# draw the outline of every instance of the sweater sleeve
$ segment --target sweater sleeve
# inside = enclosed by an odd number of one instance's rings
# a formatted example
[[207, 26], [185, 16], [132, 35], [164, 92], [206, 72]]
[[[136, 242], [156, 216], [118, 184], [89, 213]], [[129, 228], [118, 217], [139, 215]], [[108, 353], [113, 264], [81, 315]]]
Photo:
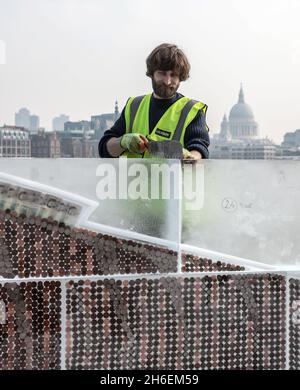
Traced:
[[184, 147], [190, 151], [192, 150], [196, 150], [200, 152], [203, 158], [209, 158], [209, 153], [208, 148], [210, 144], [209, 133], [209, 129], [206, 123], [206, 114], [200, 109], [196, 116], [191, 123], [187, 126], [184, 138]]
[[125, 113], [125, 108], [124, 108], [120, 116], [114, 124], [110, 129], [106, 130], [104, 134], [100, 140], [98, 146], [99, 156], [102, 158], [112, 158], [112, 157], [107, 150], [107, 144], [108, 140], [114, 137], [120, 137], [125, 134], [126, 130]]

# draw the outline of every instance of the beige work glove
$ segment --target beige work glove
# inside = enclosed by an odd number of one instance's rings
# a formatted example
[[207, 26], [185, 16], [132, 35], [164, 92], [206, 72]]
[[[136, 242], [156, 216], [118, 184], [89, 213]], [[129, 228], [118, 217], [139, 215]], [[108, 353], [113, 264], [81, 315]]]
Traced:
[[183, 159], [193, 159], [193, 157], [191, 153], [191, 152], [184, 148], [183, 149]]
[[123, 135], [120, 142], [120, 146], [124, 149], [127, 150], [132, 153], [137, 153], [142, 154], [145, 150], [147, 147], [148, 141], [143, 135], [136, 133], [130, 133]]

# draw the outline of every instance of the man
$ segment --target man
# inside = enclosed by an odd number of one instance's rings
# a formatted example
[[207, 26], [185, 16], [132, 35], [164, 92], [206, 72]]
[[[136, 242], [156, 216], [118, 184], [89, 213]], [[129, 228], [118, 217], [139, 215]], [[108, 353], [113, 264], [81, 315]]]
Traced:
[[119, 119], [115, 123], [112, 128], [106, 131], [99, 143], [99, 157], [117, 157], [121, 156], [134, 157], [150, 157], [147, 150], [148, 140], [154, 141], [175, 140], [180, 141], [183, 147], [183, 159], [198, 160], [209, 156], [208, 147], [210, 143], [205, 117], [208, 105], [185, 97], [177, 91], [181, 82], [189, 78], [190, 65], [186, 56], [176, 45], [164, 43], [155, 48], [146, 60], [147, 68], [146, 75], [152, 79], [153, 94], [128, 99]]

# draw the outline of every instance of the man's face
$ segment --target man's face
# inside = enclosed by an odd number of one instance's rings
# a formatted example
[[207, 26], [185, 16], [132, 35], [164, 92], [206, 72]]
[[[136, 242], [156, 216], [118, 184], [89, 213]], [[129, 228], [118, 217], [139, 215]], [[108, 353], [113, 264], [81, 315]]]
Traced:
[[179, 87], [180, 83], [179, 75], [173, 71], [170, 70], [166, 71], [160, 70], [156, 70], [153, 75], [152, 78], [152, 85], [154, 93], [159, 97], [165, 99], [173, 97]]

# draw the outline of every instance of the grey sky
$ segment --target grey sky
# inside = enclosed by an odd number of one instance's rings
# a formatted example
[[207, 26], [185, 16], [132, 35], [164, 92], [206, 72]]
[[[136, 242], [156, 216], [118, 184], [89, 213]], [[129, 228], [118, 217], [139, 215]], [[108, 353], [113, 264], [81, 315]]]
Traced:
[[116, 96], [122, 108], [128, 97], [151, 91], [151, 82], [145, 75], [145, 58], [156, 45], [165, 42], [173, 42], [179, 45], [189, 57], [192, 67], [191, 78], [180, 86], [180, 93], [208, 103], [208, 124], [212, 132], [217, 132], [224, 113], [228, 114], [231, 107], [237, 101], [240, 82], [244, 85], [245, 99], [252, 107], [262, 135], [281, 143], [283, 133], [300, 128], [300, 0], [189, 0], [0, 0], [0, 39], [6, 44], [6, 63], [0, 66], [0, 124], [14, 124], [14, 113], [25, 105], [31, 112], [40, 116], [42, 126], [50, 130], [52, 118], [62, 113], [69, 115], [71, 120], [89, 119], [91, 115], [113, 111]]

